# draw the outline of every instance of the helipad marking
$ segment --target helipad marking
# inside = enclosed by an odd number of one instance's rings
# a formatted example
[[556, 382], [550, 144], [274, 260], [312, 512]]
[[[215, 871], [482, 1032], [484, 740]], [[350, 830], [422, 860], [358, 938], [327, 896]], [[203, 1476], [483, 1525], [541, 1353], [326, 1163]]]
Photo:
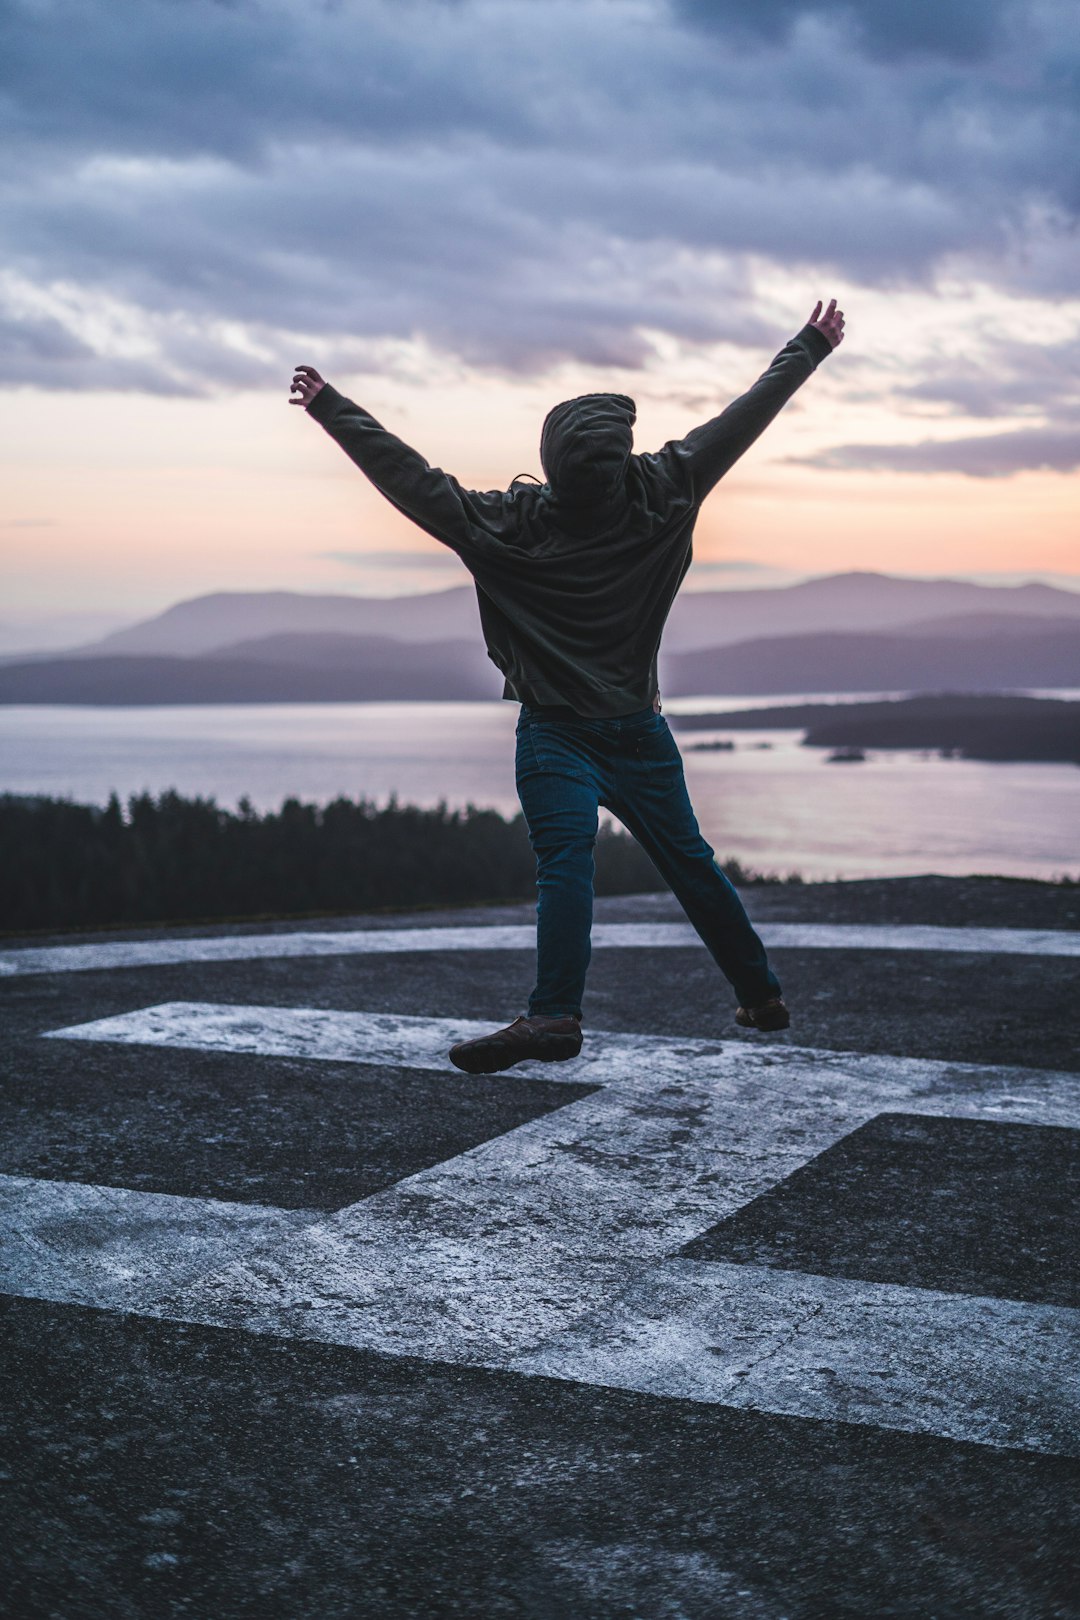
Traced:
[[[872, 1074], [876, 1112], [889, 1105], [889, 1099], [915, 1095], [932, 1075], [1019, 1076], [1020, 1095], [1008, 1095], [999, 1103], [989, 1094], [977, 1113], [999, 1118], [1019, 1107], [1023, 1122], [1080, 1125], [1080, 1102], [1074, 1077], [1049, 1071], [842, 1052], [785, 1045], [603, 1031], [587, 1026], [580, 1056], [568, 1064], [523, 1063], [499, 1078], [542, 1075], [548, 1081], [629, 1087], [651, 1096], [663, 1085], [726, 1085], [733, 1077], [775, 1068], [811, 1066], [818, 1075], [838, 1069], [860, 1085]], [[446, 1019], [317, 1008], [174, 1001], [45, 1032], [43, 1038], [158, 1046], [386, 1066], [400, 1066], [458, 1074], [446, 1055], [451, 1044], [491, 1031], [491, 1020]]]
[[[645, 1271], [613, 1304], [573, 1327], [561, 1340], [517, 1361], [516, 1370], [740, 1408], [904, 1429], [922, 1429], [984, 1444], [1071, 1455], [1080, 1454], [1080, 1382], [1076, 1375], [1080, 1327], [1079, 1310], [777, 1270], [758, 1266], [676, 1260]], [[1014, 1379], [1021, 1386], [1011, 1401], [1005, 1393]]]
[[[134, 1044], [442, 1070], [451, 1069], [445, 1052], [455, 1041], [490, 1028], [490, 1024], [466, 1024], [459, 1020], [422, 1019], [391, 1014], [345, 1012], [316, 1008], [290, 1008], [177, 1001], [46, 1032], [46, 1038]], [[554, 1079], [570, 1080], [566, 1069], [549, 1071]]]
[[[208, 1202], [124, 1193], [125, 1261], [101, 1273], [101, 1219], [64, 1221], [70, 1203], [102, 1192], [10, 1178], [3, 1265], [9, 1291], [251, 1331], [728, 1404], [1066, 1454], [1080, 1451], [1080, 1425], [1069, 1426], [1065, 1336], [1080, 1337], [1080, 1311], [672, 1258], [679, 1248], [883, 1109], [1080, 1127], [1074, 1077], [1042, 1071], [590, 1031], [583, 1057], [561, 1070], [530, 1064], [500, 1077], [506, 1085], [530, 1071], [598, 1084], [591, 1094], [327, 1217], [284, 1216], [284, 1228], [263, 1228], [264, 1210], [246, 1234], [223, 1214], [220, 1249], [214, 1246]], [[446, 1067], [445, 1043], [487, 1025], [371, 1014], [173, 1003], [52, 1033], [53, 1038], [130, 1040], [381, 1065]], [[199, 1204], [197, 1252], [189, 1252], [179, 1205]], [[137, 1224], [145, 1217], [153, 1230], [141, 1249]]]
[[[7, 950], [0, 953], [0, 977], [207, 962], [410, 952], [478, 950], [535, 950], [536, 936], [533, 924], [426, 928], [376, 929], [191, 937]], [[1000, 928], [775, 923], [759, 923], [758, 932], [769, 949], [840, 949], [992, 953], [1080, 958], [1080, 931]], [[594, 948], [703, 948], [700, 938], [688, 923], [595, 923], [591, 939]]]
[[250, 1253], [253, 1244], [275, 1243], [320, 1217], [315, 1212], [142, 1192], [122, 1188], [0, 1175], [0, 1218], [7, 1261], [2, 1267], [19, 1286], [7, 1290], [31, 1297], [130, 1311], [132, 1295], [151, 1284], [155, 1290], [193, 1286], [209, 1267], [220, 1265], [223, 1251], [238, 1258]]

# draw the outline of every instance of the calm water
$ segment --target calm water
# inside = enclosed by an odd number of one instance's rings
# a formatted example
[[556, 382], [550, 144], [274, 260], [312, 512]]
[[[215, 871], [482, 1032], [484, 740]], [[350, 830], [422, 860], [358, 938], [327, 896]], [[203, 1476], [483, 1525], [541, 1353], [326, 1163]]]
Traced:
[[[0, 790], [70, 796], [81, 802], [103, 802], [109, 794], [175, 788], [183, 793], [210, 795], [231, 808], [245, 793], [259, 809], [276, 808], [286, 795], [322, 802], [340, 794], [412, 803], [491, 806], [507, 814], [518, 810], [513, 778], [515, 704], [493, 702], [453, 704], [402, 703], [178, 707], [137, 709], [27, 706], [0, 707]], [[1035, 877], [1080, 876], [1080, 768], [1066, 765], [991, 764], [910, 753], [872, 753], [862, 765], [826, 764], [823, 752], [800, 747], [798, 732], [734, 732], [734, 752], [696, 753], [688, 745], [723, 733], [680, 734], [688, 783], [703, 830], [721, 857], [735, 856], [756, 869], [811, 877], [991, 873]], [[755, 700], [703, 698], [665, 704], [667, 713], [755, 705]], [[755, 706], [810, 699], [768, 698]]]

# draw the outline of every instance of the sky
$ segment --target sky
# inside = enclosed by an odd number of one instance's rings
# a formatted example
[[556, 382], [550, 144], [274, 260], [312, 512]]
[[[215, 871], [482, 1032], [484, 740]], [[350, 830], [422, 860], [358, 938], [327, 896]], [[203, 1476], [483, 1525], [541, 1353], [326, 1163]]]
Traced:
[[462, 564], [395, 512], [287, 394], [294, 364], [311, 364], [425, 456], [476, 489], [504, 488], [517, 473], [540, 475], [539, 426], [552, 403], [583, 391], [628, 392], [637, 402], [636, 449], [649, 450], [707, 420], [748, 387], [821, 298], [839, 297], [848, 335], [702, 507], [688, 589], [767, 584], [852, 568], [912, 575], [1080, 583], [1080, 39], [1073, 0], [358, 0], [0, 0], [0, 343], [3, 347], [0, 645], [132, 620], [204, 591], [277, 589], [388, 595], [466, 583]]

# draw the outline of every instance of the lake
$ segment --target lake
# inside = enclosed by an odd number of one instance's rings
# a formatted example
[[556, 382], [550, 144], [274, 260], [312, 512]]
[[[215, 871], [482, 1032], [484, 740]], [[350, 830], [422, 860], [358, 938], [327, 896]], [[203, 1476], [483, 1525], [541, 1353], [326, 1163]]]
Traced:
[[[339, 795], [434, 805], [493, 807], [508, 815], [518, 809], [512, 776], [517, 705], [500, 701], [476, 703], [375, 703], [125, 708], [14, 706], [0, 708], [0, 791], [71, 796], [77, 801], [103, 803], [113, 789], [122, 797], [144, 790], [212, 796], [230, 808], [245, 794], [258, 809], [276, 808], [287, 795], [321, 803]], [[679, 735], [689, 787], [703, 831], [721, 858], [735, 857], [756, 870], [816, 878], [985, 873], [1042, 878], [1080, 875], [1080, 768], [1069, 765], [965, 761], [912, 752], [869, 751], [866, 764], [828, 764], [823, 751], [800, 746], [800, 732], [737, 732], [733, 751], [693, 752], [689, 745], [724, 735], [707, 731]], [[666, 714], [846, 698], [848, 694], [757, 699], [706, 697], [665, 702]]]

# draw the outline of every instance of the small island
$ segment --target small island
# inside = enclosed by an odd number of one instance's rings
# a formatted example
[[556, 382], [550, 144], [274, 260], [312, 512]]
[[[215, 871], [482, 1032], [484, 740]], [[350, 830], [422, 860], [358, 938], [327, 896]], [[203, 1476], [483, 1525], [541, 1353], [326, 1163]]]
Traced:
[[1001, 694], [936, 693], [882, 701], [805, 704], [668, 717], [676, 730], [802, 730], [802, 745], [843, 752], [846, 762], [868, 749], [935, 750], [943, 757], [1001, 761], [1050, 762], [1080, 764], [1080, 701]]

